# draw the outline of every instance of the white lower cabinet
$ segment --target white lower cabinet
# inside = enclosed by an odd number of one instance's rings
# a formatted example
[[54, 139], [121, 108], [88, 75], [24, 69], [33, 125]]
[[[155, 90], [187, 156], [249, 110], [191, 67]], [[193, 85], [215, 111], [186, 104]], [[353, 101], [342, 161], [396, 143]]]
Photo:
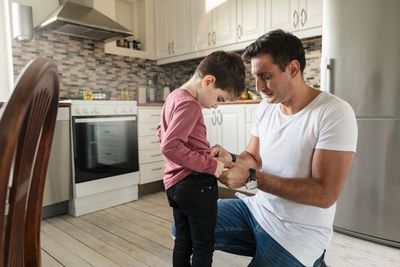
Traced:
[[[252, 124], [258, 104], [234, 104], [230, 105], [221, 105], [216, 109], [204, 109], [203, 114], [207, 130], [207, 139], [210, 143], [211, 146], [219, 144], [230, 152], [238, 154], [244, 151], [250, 139]], [[248, 190], [244, 187], [236, 189], [236, 190], [254, 194], [257, 190]], [[220, 184], [219, 185], [226, 188], [224, 185]]]
[[156, 181], [162, 180], [164, 171], [164, 163], [163, 158], [160, 151], [160, 144], [156, 136], [156, 129], [160, 121], [161, 111], [161, 107], [138, 107], [138, 130], [139, 152], [139, 166], [140, 180], [139, 184], [144, 184]]
[[244, 126], [245, 120], [245, 105], [241, 104], [236, 104], [232, 105], [222, 105], [215, 109], [204, 109], [203, 114], [205, 122], [207, 129], [207, 138], [211, 146], [217, 144], [221, 145], [228, 150], [233, 153], [240, 153], [245, 147], [245, 130]]

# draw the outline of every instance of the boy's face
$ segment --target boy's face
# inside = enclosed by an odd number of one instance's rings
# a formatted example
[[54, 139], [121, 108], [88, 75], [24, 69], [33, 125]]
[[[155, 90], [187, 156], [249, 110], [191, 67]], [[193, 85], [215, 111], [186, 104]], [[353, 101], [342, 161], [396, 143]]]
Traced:
[[206, 75], [203, 79], [201, 84], [202, 88], [198, 90], [197, 99], [203, 108], [217, 108], [220, 102], [221, 103], [226, 101], [230, 101], [233, 99], [233, 95], [229, 91], [225, 91], [219, 88], [215, 88], [215, 77], [211, 75]]

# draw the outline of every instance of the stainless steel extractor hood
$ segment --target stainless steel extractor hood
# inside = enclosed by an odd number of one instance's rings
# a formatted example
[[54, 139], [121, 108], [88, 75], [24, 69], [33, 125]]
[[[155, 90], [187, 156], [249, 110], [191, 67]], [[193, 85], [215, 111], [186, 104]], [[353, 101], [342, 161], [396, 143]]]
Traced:
[[63, 2], [50, 17], [36, 27], [35, 30], [50, 29], [54, 32], [82, 38], [93, 39], [97, 41], [100, 41], [114, 37], [124, 37], [133, 35], [130, 30], [122, 26], [105, 15], [91, 7], [86, 6], [67, 1], [61, 1]]

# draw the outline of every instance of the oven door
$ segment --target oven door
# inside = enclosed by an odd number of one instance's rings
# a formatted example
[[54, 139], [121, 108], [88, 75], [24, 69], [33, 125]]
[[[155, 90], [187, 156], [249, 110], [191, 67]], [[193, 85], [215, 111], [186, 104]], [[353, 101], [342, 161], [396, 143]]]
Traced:
[[75, 183], [80, 183], [137, 171], [139, 170], [138, 163], [137, 115], [130, 115], [126, 116], [107, 116], [101, 117], [97, 116], [85, 117], [72, 117], [72, 134], [73, 138], [72, 143], [74, 171]]

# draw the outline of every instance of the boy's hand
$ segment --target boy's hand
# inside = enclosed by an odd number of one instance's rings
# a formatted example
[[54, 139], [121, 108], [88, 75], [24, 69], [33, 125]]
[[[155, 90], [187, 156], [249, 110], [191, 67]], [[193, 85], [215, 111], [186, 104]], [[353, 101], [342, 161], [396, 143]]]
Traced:
[[226, 163], [228, 170], [224, 171], [218, 178], [218, 180], [229, 188], [233, 189], [242, 187], [246, 182], [248, 178], [249, 174], [249, 168], [235, 163]]
[[221, 146], [217, 144], [218, 145], [214, 145], [211, 149], [211, 153], [212, 152], [214, 157], [224, 162], [231, 162], [232, 160], [231, 154]]
[[214, 175], [215, 177], [219, 178], [222, 173], [224, 170], [224, 163], [220, 160], [216, 159], [217, 163], [217, 167], [215, 172]]

